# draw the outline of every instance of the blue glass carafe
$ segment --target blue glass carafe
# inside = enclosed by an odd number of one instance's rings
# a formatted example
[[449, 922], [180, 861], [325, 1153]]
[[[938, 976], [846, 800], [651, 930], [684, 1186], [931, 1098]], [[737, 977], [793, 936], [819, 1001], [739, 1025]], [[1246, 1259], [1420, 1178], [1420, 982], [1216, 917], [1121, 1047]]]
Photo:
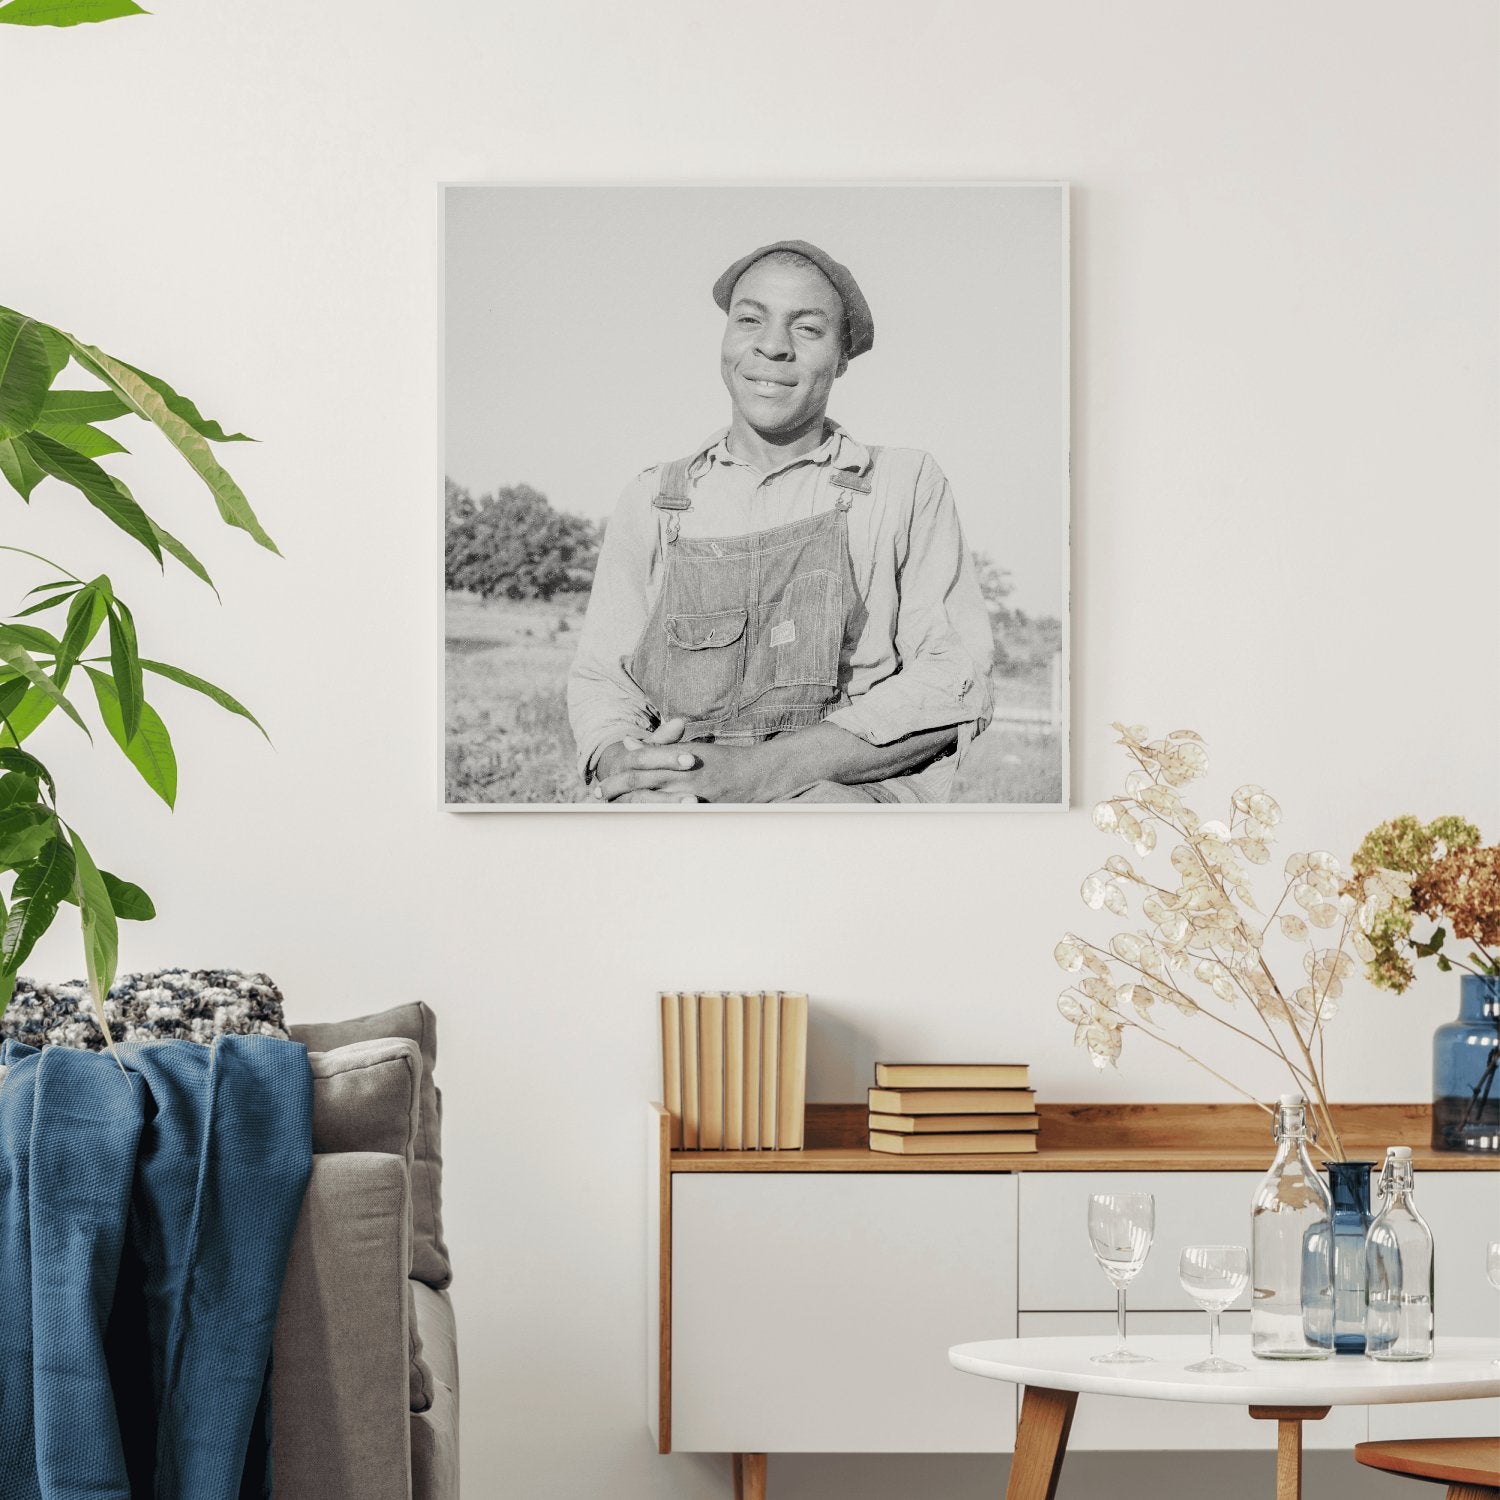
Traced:
[[1434, 1037], [1432, 1149], [1500, 1155], [1500, 977], [1466, 975], [1461, 978], [1459, 1018], [1438, 1028]]
[[1339, 1354], [1363, 1354], [1365, 1350], [1365, 1238], [1371, 1219], [1370, 1186], [1373, 1161], [1325, 1161], [1332, 1198], [1331, 1226], [1333, 1267], [1332, 1282], [1332, 1316], [1334, 1353]]

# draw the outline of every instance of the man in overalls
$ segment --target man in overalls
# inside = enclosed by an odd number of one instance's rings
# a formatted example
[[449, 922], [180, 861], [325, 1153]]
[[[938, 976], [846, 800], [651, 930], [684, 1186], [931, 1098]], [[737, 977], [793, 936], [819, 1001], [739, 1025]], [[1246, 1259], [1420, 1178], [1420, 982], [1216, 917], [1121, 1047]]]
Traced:
[[732, 405], [731, 425], [684, 458], [647, 470], [626, 487], [606, 532], [568, 692], [570, 718], [590, 796], [604, 803], [940, 803], [948, 800], [960, 753], [991, 719], [991, 626], [947, 481], [930, 456], [917, 450], [865, 447], [825, 415], [834, 380], [874, 342], [872, 313], [852, 275], [817, 246], [786, 240], [756, 250], [731, 265], [714, 285], [714, 301], [727, 313], [720, 366]]

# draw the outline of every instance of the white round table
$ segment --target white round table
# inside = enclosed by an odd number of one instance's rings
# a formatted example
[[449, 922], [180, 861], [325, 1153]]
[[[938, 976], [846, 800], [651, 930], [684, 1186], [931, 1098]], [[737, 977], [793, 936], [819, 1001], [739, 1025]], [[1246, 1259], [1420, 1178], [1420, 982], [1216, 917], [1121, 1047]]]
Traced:
[[1207, 1340], [1201, 1336], [1131, 1336], [1129, 1347], [1151, 1357], [1151, 1364], [1094, 1364], [1089, 1356], [1108, 1350], [1113, 1341], [1098, 1337], [1059, 1337], [997, 1340], [953, 1346], [948, 1353], [951, 1364], [961, 1371], [1026, 1387], [1006, 1500], [1053, 1500], [1079, 1393], [1246, 1406], [1254, 1418], [1278, 1420], [1277, 1500], [1296, 1500], [1301, 1491], [1301, 1421], [1320, 1419], [1331, 1406], [1500, 1397], [1500, 1339], [1439, 1338], [1432, 1360], [1410, 1363], [1381, 1362], [1354, 1355], [1311, 1361], [1264, 1361], [1251, 1356], [1248, 1336], [1227, 1336], [1220, 1341], [1221, 1356], [1245, 1367], [1243, 1373], [1195, 1374], [1184, 1367], [1205, 1358]]

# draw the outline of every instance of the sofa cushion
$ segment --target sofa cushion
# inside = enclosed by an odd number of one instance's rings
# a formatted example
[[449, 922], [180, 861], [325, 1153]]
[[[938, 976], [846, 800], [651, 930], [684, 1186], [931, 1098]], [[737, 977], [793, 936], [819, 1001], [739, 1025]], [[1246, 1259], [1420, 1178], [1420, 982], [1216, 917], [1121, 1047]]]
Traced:
[[436, 1017], [426, 1003], [414, 1002], [375, 1014], [344, 1021], [299, 1024], [289, 1027], [290, 1035], [313, 1051], [328, 1052], [351, 1043], [389, 1037], [403, 1037], [418, 1043], [423, 1061], [422, 1091], [412, 1179], [413, 1226], [411, 1275], [437, 1289], [450, 1284], [452, 1272], [442, 1226], [441, 1201], [441, 1093], [433, 1081], [436, 1058]]
[[416, 1282], [415, 1311], [430, 1353], [434, 1383], [432, 1404], [426, 1411], [413, 1411], [410, 1420], [412, 1464], [412, 1500], [459, 1500], [459, 1465], [458, 1442], [459, 1383], [454, 1316], [449, 1295]]
[[[283, 998], [277, 986], [264, 974], [237, 971], [172, 968], [116, 976], [106, 999], [106, 1013], [116, 1042], [182, 1039], [210, 1045], [218, 1034], [261, 1034], [283, 1039]], [[61, 1045], [101, 1051], [106, 1041], [95, 1018], [88, 982], [79, 980], [51, 983], [34, 981], [21, 976], [0, 1022], [0, 1038], [11, 1038], [35, 1047]]]
[[[307, 1052], [313, 1083], [313, 1144], [315, 1154], [380, 1152], [401, 1158], [411, 1184], [420, 1115], [423, 1063], [419, 1046], [409, 1039], [392, 1037], [354, 1043], [326, 1052]], [[413, 1293], [419, 1282], [407, 1281], [409, 1332], [409, 1403], [411, 1412], [425, 1411], [431, 1406], [434, 1392], [433, 1377], [424, 1353]], [[408, 1244], [414, 1219], [409, 1190], [407, 1214]]]

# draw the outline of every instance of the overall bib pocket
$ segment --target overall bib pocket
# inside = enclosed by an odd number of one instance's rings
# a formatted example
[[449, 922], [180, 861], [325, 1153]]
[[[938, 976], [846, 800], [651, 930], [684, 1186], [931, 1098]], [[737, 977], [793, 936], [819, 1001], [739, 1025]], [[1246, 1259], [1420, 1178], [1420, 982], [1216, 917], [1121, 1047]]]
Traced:
[[743, 704], [746, 708], [764, 694], [775, 688], [803, 688], [812, 690], [799, 695], [799, 703], [831, 702], [835, 698], [844, 624], [840, 580], [830, 569], [814, 568], [793, 575], [779, 596], [762, 605], [753, 639], [748, 648]]
[[744, 639], [749, 612], [742, 608], [707, 613], [666, 615], [663, 623], [667, 643], [663, 695], [672, 713], [693, 720], [725, 718], [734, 709], [744, 671], [745, 646]]

